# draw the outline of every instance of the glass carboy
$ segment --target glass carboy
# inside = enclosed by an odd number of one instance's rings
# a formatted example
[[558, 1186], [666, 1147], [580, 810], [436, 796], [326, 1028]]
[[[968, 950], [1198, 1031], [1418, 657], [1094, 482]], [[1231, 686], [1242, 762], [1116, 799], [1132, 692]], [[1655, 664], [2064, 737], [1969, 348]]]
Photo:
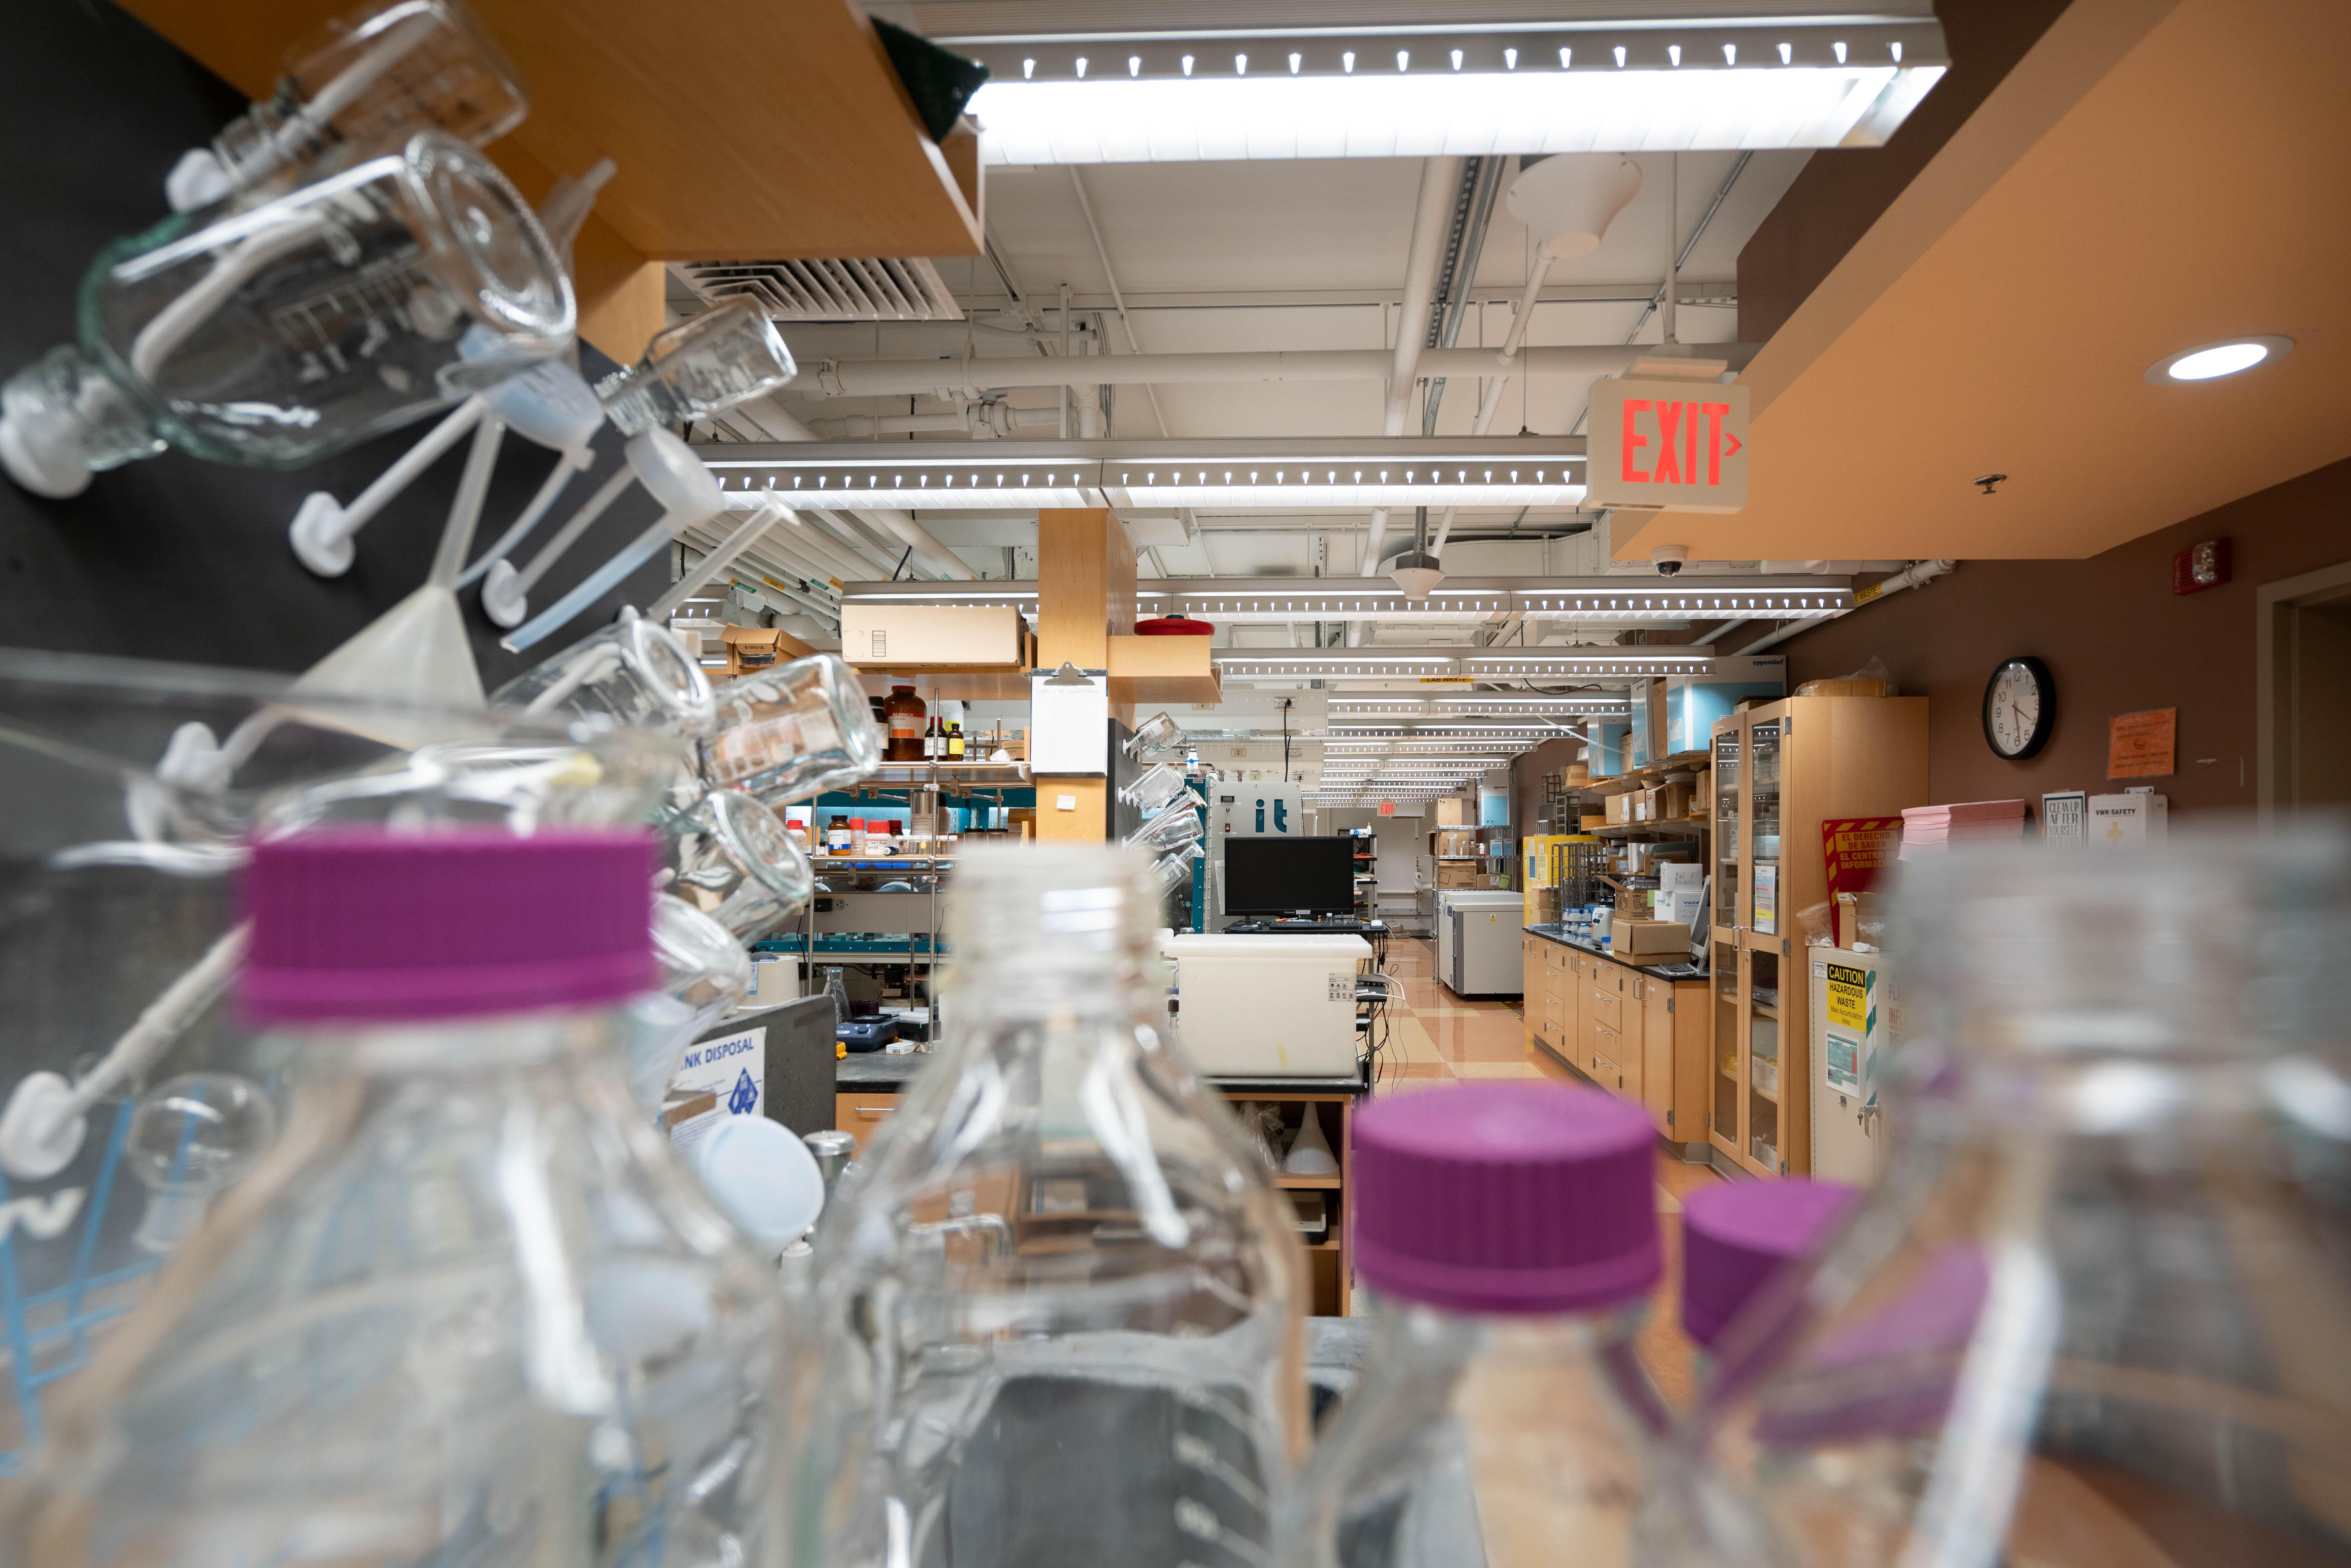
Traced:
[[[553, 829], [524, 838], [473, 827], [423, 833], [343, 827], [256, 844], [242, 893], [253, 936], [238, 993], [245, 1009], [273, 1027], [291, 1095], [283, 1134], [183, 1247], [158, 1288], [53, 1402], [47, 1440], [0, 1512], [0, 1561], [54, 1568], [253, 1568], [265, 1563], [576, 1568], [758, 1561], [770, 1387], [780, 1328], [773, 1281], [632, 1103], [615, 1046], [619, 1005], [653, 980], [647, 915], [653, 848], [641, 831]], [[225, 1159], [235, 1124], [192, 1125]]]
[[1251, 1159], [1228, 1111], [1163, 1044], [1148, 985], [1157, 904], [1145, 861], [1102, 846], [1038, 844], [978, 850], [963, 857], [948, 903], [950, 1026], [932, 1061], [845, 1179], [820, 1225], [809, 1349], [794, 1360], [785, 1497], [790, 1562], [801, 1568], [1259, 1568], [1304, 1427], [1300, 1258], [1290, 1207]]
[[1896, 942], [1902, 1004], [1916, 1024], [1886, 1091], [1888, 1171], [1800, 1281], [1753, 1302], [1720, 1345], [1722, 1373], [1700, 1417], [1706, 1476], [1686, 1518], [1704, 1533], [1677, 1560], [1813, 1568], [2313, 1564], [2351, 1558], [2351, 1073], [2346, 1074], [2346, 841], [2329, 834], [2217, 837], [2137, 851], [1985, 852], [1905, 865]]

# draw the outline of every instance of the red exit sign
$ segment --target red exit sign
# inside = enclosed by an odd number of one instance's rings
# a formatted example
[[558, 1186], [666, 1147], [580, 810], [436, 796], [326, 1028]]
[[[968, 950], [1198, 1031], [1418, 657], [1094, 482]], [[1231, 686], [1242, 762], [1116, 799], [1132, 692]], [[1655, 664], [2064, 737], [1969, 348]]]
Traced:
[[1594, 382], [1590, 396], [1587, 507], [1674, 508], [1709, 512], [1736, 512], [1745, 507], [1748, 431], [1748, 389], [1706, 380], [1618, 379]]

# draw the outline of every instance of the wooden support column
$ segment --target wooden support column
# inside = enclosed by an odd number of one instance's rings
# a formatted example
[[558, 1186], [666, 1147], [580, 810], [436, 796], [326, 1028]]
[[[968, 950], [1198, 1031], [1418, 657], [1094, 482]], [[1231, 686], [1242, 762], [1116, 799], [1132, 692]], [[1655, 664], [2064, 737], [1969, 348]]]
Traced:
[[[1039, 518], [1039, 667], [1052, 670], [1066, 662], [1084, 670], [1107, 669], [1111, 637], [1133, 633], [1135, 597], [1134, 555], [1122, 525], [1107, 508], [1040, 510]], [[1110, 817], [1107, 781], [1102, 779], [1043, 779], [1037, 780], [1036, 833], [1040, 840], [1100, 842], [1107, 838]], [[1134, 711], [1131, 704], [1112, 706], [1113, 715], [1132, 725]], [[1063, 798], [1074, 799], [1075, 810], [1061, 810]]]

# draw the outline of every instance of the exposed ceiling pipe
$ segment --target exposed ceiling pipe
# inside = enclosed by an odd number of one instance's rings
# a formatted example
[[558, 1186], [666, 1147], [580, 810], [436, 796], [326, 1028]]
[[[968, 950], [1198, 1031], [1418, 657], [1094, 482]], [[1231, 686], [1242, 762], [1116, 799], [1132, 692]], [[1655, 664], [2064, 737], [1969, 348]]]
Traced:
[[[938, 577], [957, 580], [972, 580], [977, 573], [904, 511], [893, 509], [861, 510], [862, 514], [897, 538], [902, 546], [913, 546], [914, 562]], [[756, 422], [771, 431], [776, 440], [789, 442], [816, 441], [817, 436], [799, 417], [769, 397], [738, 407], [750, 409]]]
[[1742, 618], [1727, 622], [1703, 636], [1693, 640], [1692, 645], [1705, 645], [1714, 643], [1728, 636], [1733, 632], [1752, 623], [1752, 618]]
[[[951, 401], [977, 401], [985, 392], [1020, 388], [1116, 385], [1228, 383], [1291, 381], [1390, 381], [1395, 356], [1386, 350], [1311, 350], [1126, 355], [1085, 359], [958, 356], [931, 359], [812, 362], [789, 386], [795, 397], [897, 397], [931, 394]], [[1644, 351], [1635, 345], [1550, 345], [1522, 349], [1517, 360], [1519, 372], [1530, 376], [1588, 376], [1623, 371]], [[1476, 378], [1494, 371], [1492, 350], [1475, 349], [1424, 349], [1415, 355], [1415, 375]], [[1739, 366], [1752, 358], [1756, 345], [1708, 344], [1708, 351]], [[1403, 434], [1404, 415], [1399, 414], [1387, 434]]]
[[[1384, 434], [1393, 436], [1404, 434], [1419, 361], [1423, 352], [1438, 271], [1451, 228], [1450, 217], [1464, 162], [1456, 156], [1426, 159], [1422, 171], [1395, 346], [1387, 371], [1388, 387], [1384, 416]], [[1372, 511], [1363, 570], [1376, 570], [1389, 514], [1382, 507]]]
[[[1141, 355], [1141, 350], [1107, 254], [1106, 248], [1078, 166], [1073, 164], [1068, 166], [1069, 178], [1091, 237], [1118, 318], [1133, 355]], [[1144, 382], [1144, 390], [1162, 437], [1171, 433], [1153, 387]]]
[[1015, 429], [1050, 429], [1055, 424], [1048, 411], [1015, 409], [1000, 400], [989, 402], [963, 404], [960, 411], [935, 413], [873, 416], [856, 415], [803, 420], [804, 424], [820, 439], [851, 438], [883, 434], [965, 431], [978, 438], [1008, 437]]
[[885, 576], [895, 576], [905, 547], [893, 549], [878, 537], [878, 530], [862, 528], [850, 516], [825, 509], [810, 509], [802, 513], [823, 533], [827, 535], [853, 559], [862, 563], [877, 563]]
[[[1957, 561], [1946, 559], [1916, 560], [1903, 570], [1881, 580], [1870, 593], [1871, 603], [1893, 592], [1921, 585], [1955, 570]], [[1854, 612], [1850, 610], [1812, 620], [1792, 622], [1737, 651], [1733, 657], [1742, 657], [1758, 653], [1803, 631]]]

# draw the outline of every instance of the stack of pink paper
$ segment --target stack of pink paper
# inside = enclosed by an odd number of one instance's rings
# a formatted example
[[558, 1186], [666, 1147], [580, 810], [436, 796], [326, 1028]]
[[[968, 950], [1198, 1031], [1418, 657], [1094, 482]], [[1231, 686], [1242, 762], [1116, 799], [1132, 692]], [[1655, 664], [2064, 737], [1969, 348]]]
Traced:
[[1901, 859], [1949, 852], [1954, 845], [1991, 841], [2019, 842], [2023, 835], [2025, 800], [2019, 799], [1929, 806], [1905, 809]]

